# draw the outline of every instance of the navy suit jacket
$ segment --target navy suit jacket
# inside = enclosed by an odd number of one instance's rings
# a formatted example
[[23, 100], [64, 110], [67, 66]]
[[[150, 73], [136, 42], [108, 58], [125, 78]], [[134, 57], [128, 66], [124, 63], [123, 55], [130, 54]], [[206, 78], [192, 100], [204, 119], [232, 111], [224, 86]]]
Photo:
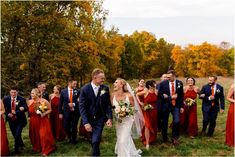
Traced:
[[211, 87], [208, 83], [207, 85], [203, 86], [200, 92], [200, 94], [205, 94], [205, 97], [203, 98], [199, 97], [203, 100], [202, 103], [202, 111], [204, 112], [208, 112], [212, 106], [212, 102], [214, 102], [214, 106], [216, 107], [217, 111], [219, 111], [219, 105], [220, 107], [220, 108], [224, 110], [225, 106], [224, 105], [224, 94], [223, 87], [221, 85], [217, 84], [216, 85], [216, 91], [214, 97], [215, 95], [215, 99], [213, 100], [209, 100], [209, 95], [210, 97], [212, 93], [211, 88]]
[[110, 94], [109, 89], [107, 86], [103, 85], [100, 86], [97, 96], [95, 96], [95, 94], [91, 85], [91, 83], [88, 83], [82, 87], [80, 92], [79, 107], [81, 116], [83, 120], [83, 124], [92, 123], [94, 119], [103, 117], [105, 122], [106, 121], [109, 119], [112, 119], [112, 106], [110, 100]]
[[[159, 96], [161, 100], [161, 107], [163, 111], [168, 110], [166, 109], [171, 109], [173, 107], [171, 102], [172, 98], [170, 92], [169, 81], [167, 80], [163, 81], [162, 81], [159, 86]], [[176, 89], [175, 93], [177, 93], [177, 96], [176, 103], [175, 107], [182, 108], [183, 104], [183, 99], [184, 95], [183, 90], [183, 83], [181, 81], [177, 80], [176, 81], [176, 86], [175, 84]], [[164, 94], [168, 95], [168, 98], [165, 99], [163, 95]]]
[[[66, 114], [70, 112], [69, 103], [70, 102], [68, 92], [68, 88], [66, 88], [61, 91], [59, 106], [58, 105], [59, 109], [59, 113], [62, 114]], [[77, 89], [73, 89], [73, 102], [75, 106], [74, 107], [75, 111], [74, 109], [74, 112], [78, 112], [79, 108], [78, 105], [79, 91]]]
[[[23, 97], [19, 96], [16, 97], [16, 102], [18, 102], [18, 106], [16, 103], [16, 115], [18, 122], [22, 124], [23, 127], [26, 126], [27, 122], [26, 118], [25, 113], [26, 112], [28, 111], [28, 107], [26, 101]], [[4, 97], [3, 101], [5, 109], [6, 119], [7, 121], [11, 122], [10, 118], [8, 116], [9, 113], [11, 113], [11, 96], [8, 96]], [[24, 107], [24, 110], [22, 111], [19, 110], [20, 107]]]

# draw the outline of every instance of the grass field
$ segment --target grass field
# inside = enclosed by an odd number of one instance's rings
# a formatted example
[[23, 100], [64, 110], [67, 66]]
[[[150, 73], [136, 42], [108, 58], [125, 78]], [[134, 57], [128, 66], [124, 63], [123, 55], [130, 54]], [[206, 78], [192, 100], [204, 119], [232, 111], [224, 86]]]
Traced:
[[[135, 140], [136, 148], [143, 150], [142, 156], [234, 156], [234, 149], [225, 145], [225, 127], [226, 123], [227, 111], [229, 104], [227, 101], [225, 107], [225, 112], [222, 114], [218, 113], [217, 124], [213, 138], [197, 136], [195, 139], [192, 139], [183, 134], [180, 138], [180, 145], [174, 146], [170, 143], [162, 143], [162, 138], [160, 134], [158, 134], [157, 140], [154, 144], [150, 146], [150, 150], [146, 151], [144, 146], [139, 140]], [[75, 145], [68, 144], [66, 141], [62, 142], [56, 142], [57, 150], [49, 156], [90, 156], [91, 148], [89, 143], [78, 137], [78, 143]], [[115, 156], [114, 151], [115, 144], [116, 138], [115, 131], [114, 127], [110, 128], [105, 127], [103, 132], [103, 136], [101, 144], [101, 156]], [[24, 156], [39, 156], [42, 154], [33, 152], [31, 144], [29, 140], [28, 133], [28, 125], [24, 129], [22, 134], [23, 140], [25, 144], [25, 148], [21, 155]], [[228, 89], [233, 82], [233, 78], [225, 78], [219, 77], [217, 82], [224, 87], [225, 91], [225, 97], [226, 97]], [[197, 100], [198, 108], [198, 120], [199, 132], [201, 131], [202, 125], [202, 121], [201, 100]], [[10, 143], [10, 150], [12, 153], [14, 149], [13, 142], [13, 138], [10, 132], [9, 128], [7, 123], [8, 139]], [[208, 82], [208, 78], [201, 78], [196, 80], [196, 85], [200, 87]], [[137, 84], [137, 80], [128, 81], [134, 88]], [[168, 129], [169, 138], [171, 134], [171, 129]], [[178, 78], [185, 83], [184, 78]]]

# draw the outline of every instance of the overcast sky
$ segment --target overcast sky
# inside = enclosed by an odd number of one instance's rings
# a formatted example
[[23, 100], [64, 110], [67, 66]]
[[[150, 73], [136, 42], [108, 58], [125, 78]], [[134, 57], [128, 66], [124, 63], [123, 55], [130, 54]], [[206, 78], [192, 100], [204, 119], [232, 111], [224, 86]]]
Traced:
[[121, 34], [132, 34], [135, 30], [139, 31], [143, 31], [143, 30], [154, 33], [157, 39], [162, 38], [169, 42], [185, 46], [190, 43], [193, 44], [199, 44], [205, 41], [216, 44], [218, 44], [222, 41], [227, 41], [234, 44], [235, 30], [235, 0], [104, 0], [104, 4], [103, 7], [109, 11], [106, 27], [108, 30], [113, 25], [118, 28]]

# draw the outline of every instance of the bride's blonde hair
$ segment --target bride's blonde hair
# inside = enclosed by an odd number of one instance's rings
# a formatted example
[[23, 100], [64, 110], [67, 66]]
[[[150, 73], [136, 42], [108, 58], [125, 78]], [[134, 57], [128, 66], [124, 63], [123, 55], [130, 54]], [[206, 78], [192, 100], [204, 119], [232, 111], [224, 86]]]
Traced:
[[117, 80], [121, 81], [121, 83], [123, 86], [123, 90], [124, 92], [128, 92], [127, 85], [127, 84], [126, 80], [125, 80], [121, 78], [117, 78]]

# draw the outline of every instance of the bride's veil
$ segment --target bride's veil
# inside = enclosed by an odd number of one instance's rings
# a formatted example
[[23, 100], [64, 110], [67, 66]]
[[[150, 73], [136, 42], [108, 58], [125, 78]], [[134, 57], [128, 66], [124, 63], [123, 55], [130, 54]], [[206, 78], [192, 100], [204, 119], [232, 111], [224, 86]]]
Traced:
[[134, 106], [136, 113], [134, 115], [134, 122], [132, 128], [132, 137], [135, 138], [139, 138], [141, 135], [141, 131], [144, 125], [144, 119], [142, 111], [138, 103], [135, 95], [131, 88], [132, 87], [128, 84], [130, 83], [127, 83], [127, 89], [129, 93], [133, 96], [134, 102]]

